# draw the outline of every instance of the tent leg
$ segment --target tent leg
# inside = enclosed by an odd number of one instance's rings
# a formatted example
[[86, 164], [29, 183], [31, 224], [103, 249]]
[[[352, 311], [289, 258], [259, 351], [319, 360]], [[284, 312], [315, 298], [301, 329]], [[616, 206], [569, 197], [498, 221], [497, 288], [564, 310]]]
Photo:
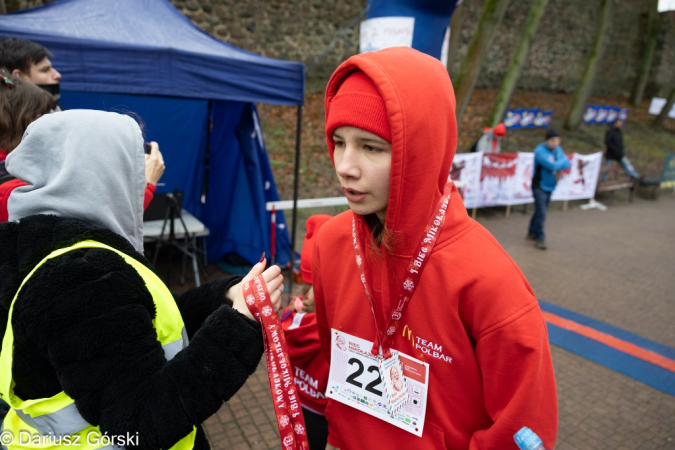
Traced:
[[291, 250], [290, 255], [291, 267], [291, 272], [289, 276], [288, 287], [289, 294], [292, 295], [295, 261], [296, 226], [299, 176], [301, 137], [302, 109], [302, 105], [299, 105], [297, 109], [296, 149], [295, 157], [294, 180], [293, 205], [292, 220]]

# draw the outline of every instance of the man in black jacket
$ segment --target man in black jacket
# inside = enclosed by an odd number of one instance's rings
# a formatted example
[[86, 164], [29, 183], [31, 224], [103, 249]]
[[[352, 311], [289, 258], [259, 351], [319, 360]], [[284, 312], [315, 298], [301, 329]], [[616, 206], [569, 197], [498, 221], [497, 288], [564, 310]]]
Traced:
[[608, 130], [605, 136], [606, 154], [606, 159], [605, 164], [611, 164], [612, 160], [616, 161], [632, 179], [638, 179], [639, 175], [635, 170], [629, 160], [624, 154], [624, 147], [621, 129], [623, 125], [623, 121], [619, 118], [612, 125]]

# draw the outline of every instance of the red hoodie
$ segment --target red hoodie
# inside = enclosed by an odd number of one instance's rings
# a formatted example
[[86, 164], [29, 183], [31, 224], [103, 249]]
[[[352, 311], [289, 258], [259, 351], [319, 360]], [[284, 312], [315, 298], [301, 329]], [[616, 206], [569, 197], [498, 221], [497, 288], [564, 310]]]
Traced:
[[[424, 431], [421, 438], [329, 398], [325, 414], [329, 424], [329, 443], [344, 450], [377, 448], [452, 449], [517, 449], [512, 436], [525, 425], [541, 437], [547, 449], [554, 447], [557, 431], [557, 403], [555, 382], [546, 327], [535, 295], [516, 264], [487, 230], [470, 218], [454, 187], [446, 220], [414, 294], [390, 346], [429, 364], [429, 392]], [[380, 329], [385, 329], [385, 319], [393, 309], [390, 298], [395, 298], [404, 272], [442, 193], [454, 157], [457, 141], [454, 93], [445, 67], [435, 59], [409, 48], [396, 48], [354, 56], [339, 66], [327, 86], [325, 105], [328, 116], [332, 100], [345, 77], [355, 69], [361, 70], [376, 84], [385, 103], [392, 134], [392, 156], [389, 198], [385, 224], [397, 242], [393, 255], [382, 248], [377, 256], [366, 238], [365, 263], [367, 281], [370, 287]], [[351, 239], [352, 211], [347, 211], [324, 225], [319, 231], [312, 259], [312, 276], [321, 344], [325, 354], [330, 358], [331, 327], [373, 342], [375, 338], [374, 320], [360, 280]], [[358, 220], [361, 236], [369, 236], [367, 226]], [[332, 139], [327, 135], [330, 155], [334, 152]]]
[[315, 313], [296, 313], [292, 302], [283, 312], [282, 328], [286, 338], [290, 358], [302, 406], [323, 416], [327, 401], [325, 394], [327, 384], [329, 367], [321, 352]]

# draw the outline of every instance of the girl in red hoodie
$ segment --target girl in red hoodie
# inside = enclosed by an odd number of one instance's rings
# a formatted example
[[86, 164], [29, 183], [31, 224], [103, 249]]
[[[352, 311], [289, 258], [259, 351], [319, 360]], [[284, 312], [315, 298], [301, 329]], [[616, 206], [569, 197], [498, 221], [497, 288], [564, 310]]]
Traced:
[[[355, 449], [516, 449], [512, 435], [526, 425], [541, 437], [547, 449], [554, 447], [557, 431], [557, 403], [555, 382], [546, 327], [535, 295], [517, 266], [488, 231], [469, 217], [453, 183], [448, 181], [457, 142], [454, 92], [446, 70], [438, 60], [408, 48], [394, 48], [353, 56], [338, 67], [327, 86], [325, 100], [327, 145], [339, 182], [351, 208], [324, 225], [317, 236], [312, 259], [312, 277], [321, 346], [331, 364], [326, 415], [329, 426], [328, 448]], [[395, 393], [401, 370], [407, 387], [407, 402], [392, 411], [391, 420], [373, 411], [385, 408]], [[367, 368], [367, 358], [377, 361], [400, 352], [400, 366], [379, 366], [388, 386], [381, 383], [376, 365]], [[399, 364], [389, 357], [387, 364]]]
[[325, 214], [316, 214], [308, 218], [306, 225], [306, 235], [303, 243], [300, 268], [303, 281], [309, 288], [304, 296], [296, 298], [284, 311], [282, 317], [282, 328], [286, 337], [289, 355], [302, 408], [306, 426], [310, 450], [322, 450], [326, 447], [328, 432], [327, 422], [325, 418], [325, 409], [327, 401], [325, 394], [329, 368], [325, 358], [322, 354], [318, 333], [312, 284], [311, 259], [316, 234], [321, 226], [333, 217]]

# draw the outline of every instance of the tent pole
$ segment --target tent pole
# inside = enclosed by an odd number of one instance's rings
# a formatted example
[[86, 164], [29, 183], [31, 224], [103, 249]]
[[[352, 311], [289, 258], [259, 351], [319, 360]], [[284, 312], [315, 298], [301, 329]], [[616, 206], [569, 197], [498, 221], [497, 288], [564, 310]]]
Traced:
[[210, 144], [210, 140], [213, 127], [212, 106], [212, 102], [210, 99], [207, 104], [207, 117], [206, 124], [207, 128], [206, 133], [206, 138], [204, 160], [204, 177], [202, 189], [202, 194], [200, 200], [202, 205], [205, 204], [206, 198], [208, 191], [209, 180], [210, 164], [210, 153], [211, 149]]
[[297, 212], [298, 191], [299, 179], [300, 153], [300, 144], [302, 116], [302, 105], [299, 105], [297, 111], [296, 145], [295, 157], [294, 178], [293, 206], [292, 221], [291, 253], [290, 255], [291, 267], [290, 275], [288, 284], [289, 288], [289, 295], [292, 295], [293, 280], [294, 276], [295, 258], [296, 228]]

